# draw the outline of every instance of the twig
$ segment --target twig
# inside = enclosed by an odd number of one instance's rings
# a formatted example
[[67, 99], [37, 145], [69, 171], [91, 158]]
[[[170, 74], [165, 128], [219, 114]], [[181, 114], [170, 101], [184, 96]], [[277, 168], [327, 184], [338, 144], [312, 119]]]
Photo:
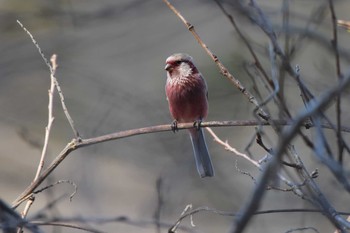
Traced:
[[159, 233], [161, 232], [160, 224], [161, 210], [163, 206], [163, 195], [162, 191], [163, 187], [162, 188], [163, 182], [161, 177], [157, 177], [159, 178], [156, 181], [156, 185], [157, 199], [157, 203], [154, 215], [154, 218], [156, 222], [156, 232]]
[[[75, 138], [79, 139], [80, 138], [79, 134], [74, 125], [74, 122], [69, 113], [67, 108], [65, 104], [64, 97], [63, 93], [57, 80], [54, 74], [53, 67], [50, 63], [45, 56], [36, 40], [35, 40], [33, 36], [23, 25], [18, 19], [17, 22], [26, 33], [28, 34], [38, 51], [45, 63], [48, 67], [52, 76], [51, 78], [52, 78], [60, 97], [62, 107], [68, 121], [73, 131]], [[55, 70], [57, 67], [56, 65]]]
[[312, 230], [317, 233], [319, 233], [319, 232], [316, 228], [312, 227], [300, 227], [302, 228], [297, 228], [291, 229], [285, 232], [285, 233], [289, 233], [299, 231]]
[[[235, 154], [251, 163], [255, 166], [261, 171], [262, 169], [262, 160], [256, 161], [251, 158], [247, 155], [238, 151], [238, 150], [233, 147], [226, 141], [225, 142], [218, 137], [210, 128], [207, 128], [207, 130], [212, 136], [214, 140], [215, 141], [221, 145], [227, 150]], [[294, 183], [290, 181], [281, 174], [279, 172], [278, 176], [281, 181], [285, 183], [290, 188], [286, 189], [288, 190], [275, 187], [270, 187], [270, 189], [274, 188], [273, 189], [285, 191], [293, 191], [294, 194], [303, 199], [310, 201], [303, 193], [300, 189], [300, 185]], [[246, 172], [241, 171], [237, 166], [237, 159], [236, 162], [236, 167], [238, 171], [242, 173], [251, 177], [254, 181], [255, 184], [256, 180], [256, 179], [252, 177], [252, 175]], [[264, 159], [264, 163], [268, 161], [268, 159]], [[272, 156], [267, 156], [270, 157]]]
[[[144, 228], [148, 226], [154, 226], [155, 223], [153, 219], [133, 219], [127, 216], [105, 217], [83, 217], [77, 216], [79, 217], [59, 218], [59, 217], [48, 219], [44, 221], [34, 220], [31, 221], [31, 224], [40, 225], [53, 225], [64, 226], [68, 227], [77, 226], [69, 223], [83, 223], [98, 224], [100, 225], [108, 223], [123, 223], [132, 226]], [[160, 228], [169, 228], [173, 226], [173, 224], [164, 222], [159, 222]], [[187, 232], [197, 232], [189, 227], [179, 226], [178, 229]], [[96, 231], [99, 232], [101, 231]]]
[[[37, 169], [36, 175], [35, 176], [33, 182], [37, 180], [38, 179], [43, 168], [44, 167], [45, 159], [47, 152], [50, 134], [52, 125], [54, 121], [53, 110], [53, 99], [55, 87], [54, 82], [54, 78], [53, 78], [56, 71], [57, 66], [56, 61], [56, 56], [54, 53], [51, 58], [52, 68], [50, 69], [51, 75], [50, 80], [51, 80], [50, 84], [50, 88], [48, 91], [49, 100], [48, 107], [48, 123], [45, 129], [45, 135], [44, 142], [40, 159]], [[24, 219], [27, 215], [35, 199], [33, 195], [28, 201], [23, 212], [22, 213], [22, 218]], [[20, 227], [17, 232], [19, 233], [23, 232], [22, 227]]]
[[[332, 44], [335, 56], [336, 73], [338, 77], [338, 80], [342, 78], [340, 62], [338, 43], [337, 23], [337, 19], [335, 11], [334, 6], [333, 0], [329, 0], [329, 6], [331, 13], [332, 20], [333, 34], [333, 38], [331, 42]], [[341, 95], [338, 95], [336, 101], [336, 113], [337, 129], [336, 133], [337, 137], [338, 149], [338, 159], [339, 163], [342, 163], [343, 159], [343, 155], [344, 149], [342, 137], [340, 127], [341, 129]]]
[[[183, 216], [190, 216], [191, 226], [194, 227], [195, 227], [194, 223], [193, 222], [193, 217], [192, 219], [193, 215], [192, 214], [190, 215], [186, 214], [190, 211], [191, 213], [192, 208], [192, 204], [190, 204], [186, 206], [180, 216], [180, 219], [184, 219], [183, 218]], [[180, 221], [178, 220], [170, 229], [169, 227], [168, 233], [176, 233], [176, 231], [179, 227], [181, 222], [181, 220]]]
[[256, 98], [241, 84], [239, 80], [235, 78], [221, 62], [217, 56], [213, 54], [206, 44], [205, 44], [195, 30], [193, 25], [187, 21], [175, 7], [167, 0], [163, 0], [163, 1], [176, 15], [186, 26], [187, 28], [193, 35], [197, 41], [207, 53], [210, 57], [216, 64], [219, 68], [221, 74], [229, 80], [240, 91], [241, 91], [246, 98], [248, 98], [249, 102], [255, 105], [258, 109], [260, 114], [259, 114], [264, 120], [268, 120], [270, 117], [260, 106]]
[[55, 54], [51, 56], [52, 69], [50, 69], [51, 73], [51, 79], [50, 77], [51, 82], [49, 91], [48, 92], [49, 97], [48, 112], [48, 123], [45, 129], [45, 137], [40, 160], [34, 180], [35, 181], [39, 176], [43, 168], [48, 146], [51, 129], [52, 125], [54, 121], [53, 110], [53, 99], [55, 88], [54, 82], [54, 78], [53, 78], [55, 74], [57, 66], [56, 60], [56, 56]]
[[[201, 212], [209, 212], [220, 215], [220, 216], [235, 217], [239, 216], [239, 213], [226, 211], [219, 210], [205, 206], [201, 207], [194, 209], [187, 212], [179, 218], [176, 222], [170, 229], [173, 229], [174, 226], [180, 226], [180, 223], [186, 218], [194, 215]], [[271, 210], [264, 210], [258, 211], [253, 213], [254, 216], [259, 215], [270, 214], [291, 213], [322, 213], [322, 210], [316, 209], [273, 209]], [[348, 215], [348, 212], [339, 212], [340, 215]]]
[[269, 78], [269, 77], [264, 69], [253, 48], [246, 37], [242, 32], [238, 26], [233, 16], [226, 11], [222, 4], [219, 0], [215, 0], [215, 1], [221, 10], [224, 14], [229, 20], [234, 28], [237, 32], [248, 49], [254, 60], [255, 64], [255, 65], [262, 74], [265, 79], [272, 89], [274, 89], [273, 83]]
[[62, 223], [53, 222], [45, 221], [33, 221], [36, 225], [49, 226], [54, 226], [67, 228], [74, 229], [82, 230], [86, 232], [97, 233], [105, 233], [107, 232], [97, 230], [90, 227], [77, 225], [78, 224]]
[[[34, 202], [35, 198], [33, 197], [31, 197], [27, 202], [25, 207], [21, 214], [21, 218], [24, 219], [25, 219], [27, 215], [29, 212], [30, 208]], [[23, 233], [23, 226], [20, 226], [17, 231], [17, 233]]]
[[232, 152], [238, 156], [242, 157], [243, 158], [248, 161], [254, 165], [258, 168], [260, 168], [260, 164], [256, 161], [252, 159], [248, 156], [245, 154], [240, 152], [236, 149], [229, 145], [227, 141], [225, 142], [220, 139], [210, 128], [206, 128], [206, 129], [211, 135], [214, 138], [214, 142], [215, 141], [222, 145], [227, 150], [231, 152]]
[[72, 201], [72, 199], [76, 193], [77, 191], [77, 185], [73, 182], [69, 180], [60, 180], [52, 184], [46, 186], [40, 189], [33, 192], [33, 194], [37, 194], [44, 191], [44, 190], [54, 187], [56, 185], [64, 183], [67, 183], [73, 186], [74, 188], [74, 190], [69, 197], [70, 201]]

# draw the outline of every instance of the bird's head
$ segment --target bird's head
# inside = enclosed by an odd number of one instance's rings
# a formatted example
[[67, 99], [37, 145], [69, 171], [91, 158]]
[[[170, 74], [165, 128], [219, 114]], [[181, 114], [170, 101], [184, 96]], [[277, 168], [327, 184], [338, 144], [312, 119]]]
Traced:
[[179, 77], [186, 78], [184, 77], [189, 77], [190, 75], [198, 73], [198, 71], [193, 62], [193, 58], [187, 54], [181, 53], [177, 53], [170, 56], [166, 59], [166, 64], [165, 69], [172, 78]]

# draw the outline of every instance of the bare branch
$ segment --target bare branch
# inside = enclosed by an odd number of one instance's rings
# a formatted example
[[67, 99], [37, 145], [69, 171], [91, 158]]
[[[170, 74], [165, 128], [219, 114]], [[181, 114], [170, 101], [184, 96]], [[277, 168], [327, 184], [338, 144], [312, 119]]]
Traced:
[[[338, 45], [337, 21], [337, 19], [334, 7], [333, 0], [329, 0], [329, 5], [331, 13], [332, 20], [333, 34], [333, 38], [331, 42], [332, 44], [335, 56], [336, 73], [339, 79], [343, 78], [342, 77], [340, 62], [339, 50]], [[341, 128], [341, 95], [337, 95], [336, 110], [337, 130], [336, 132], [338, 145], [338, 160], [341, 164], [342, 163], [343, 159], [344, 146], [340, 128]]]
[[49, 97], [48, 112], [48, 123], [45, 130], [45, 137], [40, 160], [34, 180], [35, 181], [39, 176], [43, 168], [48, 146], [51, 129], [52, 125], [54, 121], [53, 110], [53, 99], [55, 87], [54, 82], [54, 77], [56, 70], [57, 66], [56, 61], [56, 56], [54, 53], [51, 58], [52, 67], [51, 72], [51, 76], [50, 80], [51, 80], [50, 88], [48, 92]]
[[202, 40], [195, 30], [193, 25], [189, 23], [173, 5], [167, 0], [163, 0], [163, 1], [180, 19], [186, 26], [187, 28], [193, 35], [197, 41], [207, 53], [210, 57], [216, 64], [219, 68], [221, 74], [225, 77], [232, 83], [233, 83], [236, 88], [238, 88], [239, 91], [243, 93], [245, 97], [249, 100], [250, 103], [254, 104], [259, 111], [260, 115], [264, 120], [268, 120], [270, 117], [260, 106], [256, 98], [241, 84], [239, 80], [235, 78], [221, 62], [218, 57], [211, 52], [208, 47]]
[[[75, 138], [79, 139], [78, 138], [80, 137], [79, 134], [74, 125], [73, 119], [71, 117], [65, 104], [63, 93], [57, 80], [55, 76], [55, 71], [57, 68], [57, 64], [53, 64], [55, 65], [55, 70], [54, 68], [47, 59], [42, 51], [42, 50], [37, 42], [32, 35], [29, 30], [28, 31], [18, 19], [17, 22], [21, 27], [30, 37], [33, 43], [34, 44], [45, 63], [48, 67], [54, 83], [59, 94], [61, 102], [62, 107], [68, 121], [73, 131]], [[55, 61], [56, 63], [56, 58]]]

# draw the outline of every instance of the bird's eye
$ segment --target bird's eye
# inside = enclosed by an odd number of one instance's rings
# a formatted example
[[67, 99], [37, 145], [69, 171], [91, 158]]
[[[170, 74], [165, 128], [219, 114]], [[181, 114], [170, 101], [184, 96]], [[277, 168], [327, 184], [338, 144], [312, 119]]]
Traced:
[[179, 65], [183, 62], [181, 61], [176, 61], [175, 64], [177, 65]]

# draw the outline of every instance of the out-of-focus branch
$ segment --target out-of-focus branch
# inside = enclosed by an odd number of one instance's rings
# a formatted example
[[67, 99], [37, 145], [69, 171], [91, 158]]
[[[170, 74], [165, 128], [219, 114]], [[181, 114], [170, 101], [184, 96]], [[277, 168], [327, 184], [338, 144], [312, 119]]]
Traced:
[[[53, 226], [51, 225], [86, 230], [90, 232], [99, 233], [102, 231], [98, 231], [90, 227], [81, 226], [76, 223], [91, 224], [96, 224], [103, 225], [101, 224], [121, 223], [141, 228], [153, 227], [155, 225], [159, 225], [160, 228], [169, 228], [173, 226], [171, 223], [162, 222], [158, 222], [152, 219], [134, 219], [127, 216], [118, 216], [114, 217], [79, 217], [55, 218], [47, 219], [43, 221], [39, 220], [35, 220], [31, 221], [31, 224], [40, 225]], [[189, 227], [184, 226], [180, 226], [178, 227], [181, 231], [193, 233], [198, 232], [194, 229]]]
[[337, 25], [344, 28], [348, 30], [350, 30], [350, 21], [341, 20], [337, 20]]
[[41, 233], [42, 231], [34, 224], [30, 223], [24, 219], [16, 212], [4, 202], [0, 199], [0, 229], [1, 229], [6, 233], [12, 233], [17, 232], [16, 229], [17, 227], [24, 228], [28, 229], [30, 232], [35, 233]]
[[[338, 79], [342, 79], [340, 60], [338, 44], [337, 19], [334, 7], [333, 0], [329, 0], [329, 6], [331, 13], [333, 32], [333, 38], [331, 42], [332, 44], [335, 56], [336, 73], [338, 77]], [[341, 95], [337, 95], [336, 109], [336, 113], [337, 129], [336, 134], [337, 132], [338, 153], [338, 159], [339, 163], [342, 163], [343, 159], [343, 155], [344, 149], [342, 137], [340, 127], [341, 129]]]
[[[306, 110], [296, 116], [294, 123], [290, 128], [286, 128], [282, 133], [276, 149], [272, 152], [273, 154], [272, 158], [268, 162], [264, 170], [261, 175], [253, 193], [249, 200], [240, 211], [241, 213], [236, 219], [234, 224], [230, 232], [238, 233], [243, 231], [255, 211], [259, 208], [261, 199], [263, 198], [265, 192], [265, 188], [270, 180], [273, 180], [276, 175], [282, 159], [283, 155], [292, 139], [297, 135], [303, 122], [307, 119], [323, 109], [332, 101], [334, 97], [340, 94], [343, 90], [349, 86], [350, 82], [350, 71], [347, 75], [328, 91], [321, 96], [318, 100], [314, 100], [314, 103]], [[350, 226], [346, 226], [339, 220], [335, 218], [329, 210], [324, 208], [324, 213], [335, 223], [337, 228], [341, 229], [345, 229]]]
[[[234, 217], [238, 216], [240, 214], [235, 212], [223, 211], [208, 207], [204, 206], [203, 207], [199, 207], [192, 210], [188, 211], [180, 217], [179, 218], [174, 225], [169, 229], [173, 230], [169, 232], [174, 232], [174, 230], [176, 230], [175, 226], [180, 226], [181, 221], [182, 221], [187, 218], [201, 212], [207, 212], [216, 214], [221, 216]], [[253, 213], [254, 216], [257, 215], [271, 214], [288, 213], [322, 213], [322, 210], [316, 209], [274, 209], [270, 210], [263, 210]], [[343, 215], [348, 215], [348, 213], [346, 212], [338, 212], [338, 214]]]

